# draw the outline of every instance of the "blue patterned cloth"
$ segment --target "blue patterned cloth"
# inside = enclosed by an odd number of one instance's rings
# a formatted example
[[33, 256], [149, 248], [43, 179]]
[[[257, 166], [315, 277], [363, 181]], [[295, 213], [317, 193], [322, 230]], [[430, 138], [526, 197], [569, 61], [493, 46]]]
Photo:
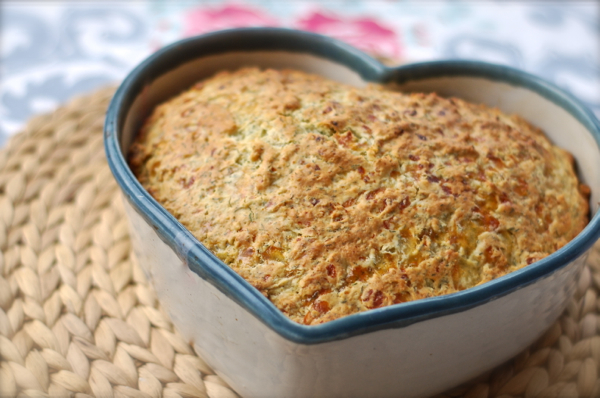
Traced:
[[158, 48], [186, 36], [229, 27], [248, 26], [281, 26], [309, 30], [334, 36], [380, 56], [405, 62], [452, 58], [475, 59], [509, 65], [543, 77], [568, 90], [589, 106], [600, 118], [600, 3], [589, 1], [510, 2], [402, 1], [287, 1], [267, 0], [226, 3], [218, 1], [163, 1], [117, 3], [60, 1], [50, 2], [30, 2], [4, 1], [0, 3], [0, 146], [34, 114], [51, 110], [72, 97], [110, 83], [117, 83], [139, 62]]

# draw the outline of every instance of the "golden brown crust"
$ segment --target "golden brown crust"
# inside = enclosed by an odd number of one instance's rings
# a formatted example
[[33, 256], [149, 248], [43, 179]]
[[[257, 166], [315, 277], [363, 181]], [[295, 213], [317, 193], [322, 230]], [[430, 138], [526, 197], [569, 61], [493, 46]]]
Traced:
[[133, 171], [147, 190], [206, 246], [295, 321], [313, 325], [372, 308], [455, 292], [492, 280], [546, 256], [566, 244], [581, 231], [588, 221], [588, 203], [574, 172], [570, 154], [550, 144], [542, 132], [520, 118], [454, 98], [445, 99], [433, 94], [400, 94], [375, 85], [361, 90], [300, 72], [248, 68], [233, 72], [222, 72], [156, 108], [131, 149], [129, 159]]

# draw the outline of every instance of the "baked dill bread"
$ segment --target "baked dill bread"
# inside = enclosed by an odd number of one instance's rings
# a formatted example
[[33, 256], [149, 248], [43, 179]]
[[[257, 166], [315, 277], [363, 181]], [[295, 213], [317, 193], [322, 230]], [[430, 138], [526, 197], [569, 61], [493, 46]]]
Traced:
[[129, 151], [131, 169], [148, 192], [196, 236], [198, 240], [269, 299], [292, 320], [304, 324], [317, 324], [374, 308], [460, 291], [487, 282], [547, 256], [574, 238], [588, 222], [588, 188], [578, 183], [571, 154], [551, 144], [541, 131], [520, 118], [455, 98], [445, 99], [433, 94], [402, 94], [377, 86], [356, 88], [297, 71], [248, 69], [219, 73], [155, 108]]

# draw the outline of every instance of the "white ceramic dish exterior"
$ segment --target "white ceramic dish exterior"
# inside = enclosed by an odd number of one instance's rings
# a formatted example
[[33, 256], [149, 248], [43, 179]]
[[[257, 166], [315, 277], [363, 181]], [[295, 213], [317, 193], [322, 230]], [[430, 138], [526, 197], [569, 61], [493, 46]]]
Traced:
[[[245, 397], [423, 397], [444, 391], [504, 362], [528, 346], [557, 319], [574, 291], [576, 279], [584, 262], [585, 250], [598, 235], [596, 223], [583, 239], [571, 243], [555, 256], [561, 263], [548, 272], [544, 269], [529, 271], [521, 270], [500, 279], [499, 286], [509, 286], [487, 292], [485, 285], [479, 287], [471, 304], [468, 295], [457, 305], [444, 306], [454, 295], [431, 299], [441, 310], [422, 314], [412, 313], [402, 322], [381, 322], [381, 316], [388, 308], [352, 315], [353, 325], [377, 322], [377, 328], [330, 332], [329, 326], [300, 326], [273, 312], [262, 317], [253, 312], [253, 302], [244, 302], [200, 271], [193, 272], [189, 266], [191, 246], [173, 245], [172, 241], [190, 242], [180, 228], [165, 238], [158, 221], [154, 223], [140, 208], [155, 205], [150, 195], [132, 195], [119, 173], [127, 173], [113, 164], [121, 160], [111, 154], [108, 143], [109, 162], [127, 196], [126, 209], [131, 225], [133, 245], [140, 263], [156, 289], [161, 302], [184, 337], [197, 346], [202, 356], [226, 382]], [[600, 190], [600, 152], [597, 141], [590, 129], [563, 106], [525, 85], [520, 86], [488, 77], [464, 75], [409, 79], [398, 87], [407, 91], [433, 91], [495, 106], [508, 113], [517, 113], [544, 130], [552, 141], [571, 152], [577, 160], [581, 179], [592, 188], [592, 214], [596, 213]], [[315, 55], [279, 51], [237, 51], [197, 58], [182, 65], [145, 84], [143, 90], [133, 93], [118, 133], [116, 147], [127, 148], [142, 121], [153, 107], [200, 79], [222, 69], [235, 69], [244, 65], [257, 65], [265, 67], [290, 67], [320, 74], [329, 78], [356, 85], [365, 83], [352, 68]], [[372, 69], [384, 75], [391, 72], [372, 60]], [[311, 328], [323, 328], [319, 338], [310, 339]], [[526, 272], [535, 272], [524, 283]], [[235, 275], [225, 274], [237, 283]]]

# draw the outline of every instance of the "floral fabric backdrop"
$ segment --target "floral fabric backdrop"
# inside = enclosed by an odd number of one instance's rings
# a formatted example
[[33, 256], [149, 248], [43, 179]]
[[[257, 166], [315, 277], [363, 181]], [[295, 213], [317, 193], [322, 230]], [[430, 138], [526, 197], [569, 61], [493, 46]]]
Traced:
[[593, 1], [524, 1], [520, 2], [452, 1], [364, 1], [354, 0], [320, 1], [264, 0], [225, 2], [221, 1], [174, 1], [160, 0], [127, 2], [105, 1], [65, 1], [4, 1], [0, 5], [0, 146], [34, 114], [49, 111], [76, 95], [110, 83], [116, 84], [140, 61], [157, 49], [180, 38], [233, 27], [260, 26], [278, 26], [305, 30], [333, 36], [395, 63], [454, 58], [482, 60], [512, 66], [543, 77], [568, 90], [600, 115], [600, 3]]

